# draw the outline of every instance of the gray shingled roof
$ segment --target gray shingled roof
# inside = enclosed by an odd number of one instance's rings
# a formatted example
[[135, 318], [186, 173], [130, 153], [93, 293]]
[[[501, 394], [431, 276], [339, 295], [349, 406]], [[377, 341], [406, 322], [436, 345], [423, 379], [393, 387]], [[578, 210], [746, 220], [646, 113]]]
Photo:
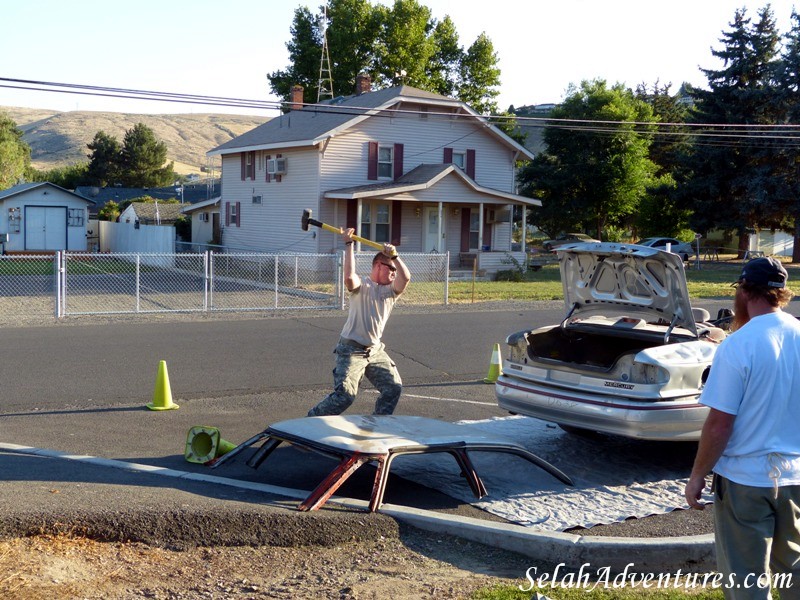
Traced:
[[73, 195], [91, 204], [96, 204], [93, 200], [84, 197], [71, 191], [49, 182], [33, 182], [31, 183], [24, 183], [13, 186], [4, 190], [0, 190], [0, 200], [22, 193], [28, 190], [44, 186], [52, 187]]
[[[184, 205], [172, 203], [158, 203], [158, 210], [159, 218], [162, 223], [169, 222], [173, 222], [183, 215], [181, 210]], [[140, 221], [156, 221], [156, 203], [151, 203], [138, 202], [132, 204], [137, 216]]]
[[232, 153], [247, 149], [257, 149], [269, 146], [284, 147], [295, 145], [309, 145], [322, 138], [351, 121], [365, 117], [365, 109], [375, 109], [400, 99], [433, 101], [437, 104], [452, 107], [463, 107], [466, 112], [468, 108], [459, 101], [441, 95], [404, 85], [342, 98], [338, 98], [320, 105], [313, 105], [281, 115], [211, 150], [208, 155]]

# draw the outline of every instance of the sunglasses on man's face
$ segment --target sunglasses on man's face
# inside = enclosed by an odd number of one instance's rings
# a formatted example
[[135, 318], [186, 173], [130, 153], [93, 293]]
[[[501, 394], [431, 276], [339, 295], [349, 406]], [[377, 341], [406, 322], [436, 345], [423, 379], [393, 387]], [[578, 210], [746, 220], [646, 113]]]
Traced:
[[379, 264], [389, 269], [390, 272], [396, 272], [397, 270], [397, 268], [396, 267], [392, 265], [381, 261]]

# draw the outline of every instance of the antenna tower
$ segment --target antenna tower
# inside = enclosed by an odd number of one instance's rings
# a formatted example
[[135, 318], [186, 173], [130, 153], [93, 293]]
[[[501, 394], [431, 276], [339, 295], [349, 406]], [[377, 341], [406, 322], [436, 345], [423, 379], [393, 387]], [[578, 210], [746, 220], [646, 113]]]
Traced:
[[326, 30], [327, 28], [327, 4], [323, 8], [323, 13], [320, 22], [320, 27], [322, 38], [322, 49], [320, 65], [320, 71], [318, 83], [318, 89], [317, 104], [325, 97], [334, 98], [332, 74], [331, 70]]

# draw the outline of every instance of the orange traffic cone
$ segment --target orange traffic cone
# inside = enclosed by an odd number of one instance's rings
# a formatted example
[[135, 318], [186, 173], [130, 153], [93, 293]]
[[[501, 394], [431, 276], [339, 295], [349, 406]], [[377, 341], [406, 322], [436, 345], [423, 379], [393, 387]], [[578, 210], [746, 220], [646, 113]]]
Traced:
[[159, 364], [154, 393], [152, 402], [145, 405], [151, 410], [167, 410], [180, 408], [178, 404], [173, 403], [166, 363], [163, 359]]
[[495, 344], [492, 352], [489, 370], [487, 376], [483, 381], [489, 384], [495, 383], [501, 373], [500, 344]]

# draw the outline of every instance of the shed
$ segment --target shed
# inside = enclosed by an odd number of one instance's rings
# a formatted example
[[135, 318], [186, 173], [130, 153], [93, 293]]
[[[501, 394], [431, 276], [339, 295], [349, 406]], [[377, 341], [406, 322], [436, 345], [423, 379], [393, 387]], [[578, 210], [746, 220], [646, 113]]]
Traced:
[[8, 252], [36, 252], [65, 250], [76, 251], [87, 251], [87, 228], [88, 210], [95, 202], [49, 182], [20, 184], [0, 191], [0, 234], [7, 234], [8, 239], [3, 248]]

